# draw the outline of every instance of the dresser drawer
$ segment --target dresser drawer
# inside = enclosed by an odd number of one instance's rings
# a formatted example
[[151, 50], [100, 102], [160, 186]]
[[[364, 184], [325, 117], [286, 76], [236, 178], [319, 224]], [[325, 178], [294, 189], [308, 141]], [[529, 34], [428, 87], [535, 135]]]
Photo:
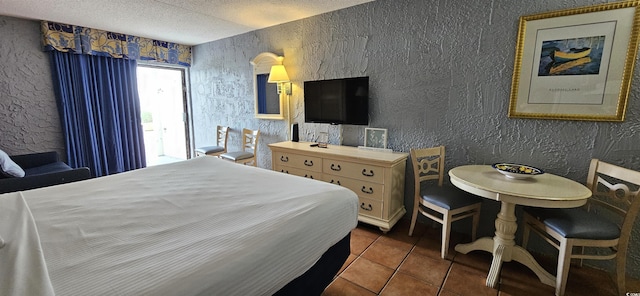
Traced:
[[332, 183], [337, 184], [355, 192], [358, 197], [358, 221], [377, 226], [385, 233], [391, 229], [403, 216], [406, 212], [404, 205], [404, 190], [407, 153], [394, 153], [360, 149], [356, 147], [330, 145], [325, 149], [310, 146], [310, 142], [298, 142], [287, 141], [269, 144], [271, 151], [272, 164], [273, 170]]
[[276, 171], [294, 175], [317, 180], [322, 180], [322, 175], [324, 175], [320, 172], [315, 172], [296, 168], [279, 165], [280, 166], [274, 166], [274, 171]]
[[353, 191], [360, 197], [382, 201], [383, 197], [384, 185], [382, 184], [353, 179], [338, 176], [327, 174], [323, 174], [323, 180], [327, 182], [343, 186]]
[[323, 166], [323, 173], [330, 174], [377, 183], [383, 183], [384, 177], [384, 168], [382, 167], [374, 166], [363, 164], [331, 159], [324, 159]]
[[378, 218], [382, 218], [383, 203], [380, 201], [359, 197], [359, 207], [358, 211], [360, 216], [361, 215], [368, 216]]
[[274, 152], [274, 156], [273, 159], [275, 163], [272, 165], [281, 165], [301, 169], [318, 172], [322, 172], [322, 158], [318, 157], [309, 156], [282, 152]]

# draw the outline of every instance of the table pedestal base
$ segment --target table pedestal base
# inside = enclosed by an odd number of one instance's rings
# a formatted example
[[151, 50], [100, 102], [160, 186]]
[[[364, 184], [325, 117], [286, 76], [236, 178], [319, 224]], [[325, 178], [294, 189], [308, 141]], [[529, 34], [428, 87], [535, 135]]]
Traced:
[[527, 250], [516, 245], [514, 240], [517, 227], [514, 204], [502, 201], [501, 209], [495, 222], [496, 230], [494, 238], [486, 237], [480, 238], [473, 242], [468, 244], [460, 244], [456, 245], [455, 250], [461, 253], [466, 254], [471, 251], [478, 250], [489, 252], [493, 254], [493, 258], [491, 266], [486, 282], [487, 287], [497, 288], [499, 275], [503, 262], [509, 262], [513, 260], [526, 266], [536, 274], [542, 283], [555, 287], [555, 277], [542, 268]]

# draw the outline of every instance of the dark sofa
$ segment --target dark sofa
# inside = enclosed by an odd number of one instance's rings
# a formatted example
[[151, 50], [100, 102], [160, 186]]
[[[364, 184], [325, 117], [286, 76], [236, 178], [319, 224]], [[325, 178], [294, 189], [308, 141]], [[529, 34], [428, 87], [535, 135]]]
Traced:
[[20, 178], [16, 177], [8, 177], [0, 178], [0, 193], [12, 192], [38, 188], [77, 181], [83, 180], [91, 178], [90, 169], [85, 167], [74, 169], [69, 166], [60, 160], [57, 151], [46, 152], [11, 156], [9, 157], [25, 171], [25, 176]]

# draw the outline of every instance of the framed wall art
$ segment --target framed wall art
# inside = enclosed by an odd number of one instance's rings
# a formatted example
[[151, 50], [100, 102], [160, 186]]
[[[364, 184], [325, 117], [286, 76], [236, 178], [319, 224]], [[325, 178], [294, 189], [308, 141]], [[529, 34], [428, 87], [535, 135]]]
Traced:
[[373, 148], [386, 149], [387, 143], [387, 129], [377, 128], [365, 128], [365, 133], [364, 146], [369, 148]]
[[508, 117], [513, 118], [526, 118], [603, 121], [623, 121], [625, 114], [638, 45], [638, 6], [640, 1], [624, 1], [581, 8], [564, 10], [520, 17]]

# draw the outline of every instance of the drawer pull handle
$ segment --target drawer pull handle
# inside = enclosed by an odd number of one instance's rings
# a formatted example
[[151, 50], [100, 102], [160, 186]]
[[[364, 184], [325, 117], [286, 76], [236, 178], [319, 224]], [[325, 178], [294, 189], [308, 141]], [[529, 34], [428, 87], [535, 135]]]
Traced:
[[368, 191], [364, 185], [361, 190], [364, 193], [369, 194], [373, 194], [373, 188], [369, 187]]
[[336, 181], [332, 179], [330, 182], [330, 183], [334, 184], [341, 185], [340, 181], [338, 180]]
[[280, 160], [283, 162], [288, 162], [289, 160], [288, 156], [283, 156], [285, 155], [281, 156]]
[[373, 170], [369, 170], [369, 172], [368, 174], [366, 169], [363, 169], [362, 174], [363, 175], [369, 177], [375, 176], [374, 175], [374, 174]]
[[340, 165], [331, 164], [331, 170], [336, 171], [340, 171], [341, 169]]
[[312, 179], [314, 179], [312, 175], [305, 174], [305, 176], [304, 177]]
[[281, 172], [289, 174], [287, 173], [289, 173], [288, 170], [281, 169]]
[[305, 166], [313, 166], [313, 161], [311, 160], [305, 160], [304, 163]]
[[372, 205], [370, 204], [368, 204], [368, 207], [365, 207], [365, 203], [362, 203], [360, 206], [361, 209], [368, 211], [372, 211], [373, 209], [372, 210]]

